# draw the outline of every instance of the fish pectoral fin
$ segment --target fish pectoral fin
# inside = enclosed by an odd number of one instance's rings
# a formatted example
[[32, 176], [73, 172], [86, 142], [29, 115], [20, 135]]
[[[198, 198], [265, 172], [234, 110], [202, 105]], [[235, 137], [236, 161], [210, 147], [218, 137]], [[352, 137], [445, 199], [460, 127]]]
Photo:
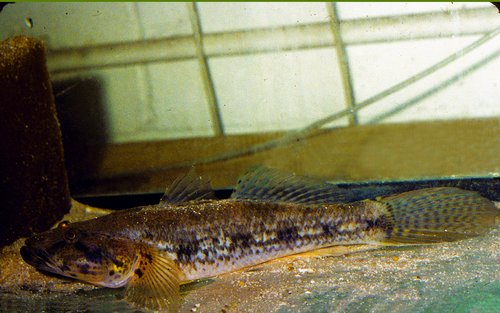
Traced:
[[357, 245], [345, 245], [333, 246], [314, 250], [306, 252], [296, 255], [298, 257], [317, 257], [334, 256], [338, 256], [355, 253], [367, 251], [377, 249], [381, 247], [381, 245], [373, 244], [361, 244]]
[[167, 207], [172, 204], [178, 204], [192, 201], [208, 199], [216, 199], [214, 192], [208, 179], [196, 173], [193, 166], [189, 172], [184, 175], [177, 178], [166, 190], [160, 201], [160, 206]]
[[168, 257], [165, 253], [150, 247], [144, 247], [140, 249], [140, 255], [137, 267], [132, 277], [127, 286], [125, 299], [134, 305], [154, 310], [166, 310], [169, 312], [177, 312], [180, 302], [180, 282], [183, 276], [181, 271], [172, 259]]

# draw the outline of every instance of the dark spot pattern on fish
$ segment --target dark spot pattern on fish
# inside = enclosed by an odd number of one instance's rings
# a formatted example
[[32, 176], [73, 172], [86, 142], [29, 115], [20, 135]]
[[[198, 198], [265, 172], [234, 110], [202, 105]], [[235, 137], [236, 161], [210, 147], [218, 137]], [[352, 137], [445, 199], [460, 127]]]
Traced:
[[[181, 234], [167, 240], [178, 243], [174, 245], [166, 244], [164, 250], [174, 253], [177, 257], [176, 263], [183, 267], [190, 267], [195, 270], [208, 264], [235, 264], [234, 260], [242, 260], [248, 257], [252, 258], [270, 255], [275, 255], [285, 250], [290, 251], [308, 246], [326, 246], [340, 243], [347, 241], [354, 241], [358, 242], [368, 237], [390, 235], [383, 214], [378, 213], [373, 215], [376, 209], [368, 210], [364, 215], [352, 214], [361, 208], [357, 206], [326, 206], [314, 209], [302, 208], [297, 212], [297, 206], [291, 205], [289, 209], [295, 214], [288, 214], [286, 205], [271, 203], [265, 203], [266, 209], [258, 219], [254, 218], [255, 214], [248, 214], [247, 227], [242, 227], [239, 221], [232, 223], [230, 219], [226, 225], [205, 225], [197, 230], [186, 225]], [[235, 203], [243, 206], [251, 212], [252, 206], [257, 210], [261, 210], [263, 204], [257, 202]]]
[[187, 243], [179, 245], [177, 251], [176, 251], [178, 259], [181, 262], [188, 262], [191, 260], [191, 256], [197, 253], [198, 251], [198, 247], [194, 244], [190, 242], [187, 242]]
[[89, 247], [82, 243], [82, 242], [78, 241], [74, 245], [76, 249], [84, 253], [88, 261], [94, 263], [100, 264], [102, 262], [103, 252], [101, 248], [95, 247]]
[[335, 225], [324, 224], [322, 225], [323, 233], [328, 236], [329, 236], [337, 232]]
[[89, 264], [80, 264], [79, 266], [78, 264], [79, 272], [82, 274], [89, 274], [90, 270], [89, 272], [90, 267]]
[[137, 269], [133, 272], [140, 278], [142, 278], [143, 274], [144, 274], [142, 270], [141, 269]]
[[250, 233], [237, 233], [233, 235], [230, 238], [233, 243], [234, 247], [246, 248], [250, 247], [255, 243]]
[[294, 240], [298, 239], [298, 228], [295, 226], [291, 226], [293, 227], [289, 227], [278, 230], [277, 234], [278, 240], [285, 242], [293, 241]]
[[114, 265], [116, 265], [118, 267], [123, 267], [124, 263], [122, 261], [118, 260], [115, 258], [111, 258], [112, 261]]

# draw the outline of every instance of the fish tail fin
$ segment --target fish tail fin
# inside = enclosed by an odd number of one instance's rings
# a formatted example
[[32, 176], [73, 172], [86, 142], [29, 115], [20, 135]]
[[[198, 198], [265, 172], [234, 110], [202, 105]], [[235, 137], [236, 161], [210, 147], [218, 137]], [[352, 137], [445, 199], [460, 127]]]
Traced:
[[451, 187], [440, 187], [416, 190], [391, 196], [378, 198], [377, 201], [386, 205], [387, 211], [387, 226], [386, 243], [409, 243], [407, 244], [453, 241], [475, 236], [485, 233], [489, 227], [495, 225], [495, 219], [498, 215], [499, 211], [491, 201], [474, 192]]

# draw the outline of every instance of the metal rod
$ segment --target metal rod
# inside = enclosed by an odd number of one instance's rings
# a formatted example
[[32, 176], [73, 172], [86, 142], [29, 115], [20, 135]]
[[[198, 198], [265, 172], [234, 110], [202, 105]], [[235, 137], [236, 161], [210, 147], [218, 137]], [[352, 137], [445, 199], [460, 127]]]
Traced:
[[211, 117], [212, 127], [215, 136], [225, 135], [221, 118], [221, 114], [215, 92], [214, 84], [211, 75], [203, 47], [203, 35], [196, 3], [190, 2], [186, 4], [188, 9], [194, 37], [195, 41], [197, 59], [206, 97], [209, 107]]
[[423, 100], [433, 95], [451, 85], [459, 81], [465, 77], [486, 65], [500, 56], [500, 50], [497, 49], [496, 51], [490, 54], [457, 74], [427, 90], [412, 98], [377, 116], [371, 119], [367, 124], [376, 124], [382, 121], [387, 118], [405, 110], [419, 103]]
[[[154, 171], [188, 167], [194, 165], [204, 165], [231, 160], [232, 159], [255, 154], [289, 144], [294, 143], [299, 139], [302, 139], [325, 130], [323, 129], [307, 127], [298, 131], [290, 131], [282, 137], [262, 143], [254, 145], [250, 147], [228, 152], [223, 154], [215, 155], [195, 160], [190, 160], [155, 168], [148, 171], [154, 172]], [[491, 54], [465, 69], [462, 73], [457, 74], [436, 86], [423, 92], [418, 96], [402, 104], [403, 109], [415, 103], [416, 100], [420, 101], [430, 95], [446, 87], [460, 79], [472, 73], [499, 57], [500, 52], [496, 51], [495, 53]], [[352, 110], [346, 109], [335, 114], [336, 119], [350, 115]], [[357, 107], [353, 109], [358, 111], [362, 107]], [[143, 173], [147, 171], [142, 171], [140, 172]], [[399, 105], [395, 107], [401, 107]], [[122, 172], [120, 175], [124, 175]], [[385, 116], [380, 117], [384, 118]]]
[[[482, 8], [453, 11], [454, 16], [460, 17], [460, 23], [456, 24], [448, 12], [439, 12], [381, 18], [371, 18], [341, 21], [342, 37], [345, 45], [366, 44], [428, 38], [446, 38], [452, 36], [482, 35], [498, 27], [498, 14], [495, 9]], [[165, 62], [197, 58], [195, 39], [191, 35], [150, 40], [54, 50], [49, 50], [48, 59], [48, 68], [52, 75], [56, 74], [108, 67], [129, 66], [154, 62]], [[252, 54], [326, 47], [331, 47], [335, 44], [329, 22], [320, 23], [220, 33], [203, 33], [203, 50], [206, 57], [215, 57]]]
[[[341, 27], [335, 2], [327, 3], [327, 9], [330, 19], [331, 30], [334, 38], [334, 43], [336, 51], [339, 69], [342, 81], [345, 103], [347, 108], [351, 109], [355, 107], [355, 97], [353, 89], [348, 57], [341, 33]], [[358, 124], [357, 112], [353, 110], [348, 118], [348, 122], [351, 127]]]
[[[500, 27], [499, 27], [466, 47], [447, 57], [412, 77], [387, 89], [376, 95], [360, 103], [354, 108], [342, 110], [336, 113], [315, 122], [301, 129], [287, 132], [284, 136], [248, 147], [242, 149], [198, 159], [162, 166], [147, 171], [166, 170], [176, 168], [185, 168], [193, 165], [210, 164], [229, 160], [240, 157], [251, 155], [293, 143], [299, 140], [325, 130], [321, 126], [351, 114], [353, 110], [358, 111], [395, 92], [406, 87], [427, 76], [448, 64], [466, 55], [500, 34]], [[472, 65], [468, 67], [460, 73], [441, 83], [437, 86], [448, 86], [451, 81], [455, 81], [457, 75], [463, 78], [498, 57], [498, 50], [493, 54], [489, 55]], [[424, 96], [426, 92], [435, 92], [436, 88], [432, 88], [420, 94]], [[125, 174], [139, 174], [131, 172]], [[406, 103], [411, 103], [413, 99]], [[119, 176], [124, 175], [122, 172]]]
[[[376, 102], [405, 88], [428, 76], [447, 65], [461, 58], [484, 44], [500, 34], [500, 27], [497, 28], [483, 36], [469, 45], [445, 58], [411, 77], [396, 84], [373, 96], [365, 100], [358, 103], [354, 109], [357, 111], [371, 105]], [[311, 132], [318, 129], [327, 124], [347, 115], [348, 110], [344, 110], [318, 120], [311, 124], [301, 130], [303, 132]]]
[[[144, 102], [144, 111], [142, 116], [140, 128], [144, 129], [153, 128], [157, 127], [158, 123], [158, 115], [155, 111], [155, 107], [153, 101], [153, 95], [152, 76], [151, 72], [150, 67], [146, 66], [137, 67], [138, 81], [139, 84], [143, 85], [138, 89], [143, 91], [141, 98]], [[146, 38], [146, 32], [140, 18], [138, 3], [134, 3], [133, 8], [133, 12], [135, 19], [137, 23], [138, 30], [142, 39]], [[133, 130], [135, 133], [136, 129]]]

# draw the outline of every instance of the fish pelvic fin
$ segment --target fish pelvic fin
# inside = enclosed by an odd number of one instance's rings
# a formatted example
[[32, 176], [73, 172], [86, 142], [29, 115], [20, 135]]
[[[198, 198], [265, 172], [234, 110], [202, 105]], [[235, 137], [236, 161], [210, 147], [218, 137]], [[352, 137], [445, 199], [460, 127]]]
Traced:
[[139, 307], [170, 312], [177, 312], [180, 305], [180, 285], [183, 275], [176, 263], [163, 252], [151, 247], [141, 247], [138, 265], [134, 272], [133, 276], [129, 282], [126, 289], [125, 300]]
[[378, 197], [377, 201], [386, 205], [387, 209], [387, 222], [388, 226], [386, 238], [387, 244], [403, 243], [408, 244], [430, 243], [452, 241], [463, 239], [483, 234], [491, 227], [495, 225], [495, 219], [499, 212], [491, 201], [474, 192], [451, 187], [440, 187], [416, 190], [386, 197]]

